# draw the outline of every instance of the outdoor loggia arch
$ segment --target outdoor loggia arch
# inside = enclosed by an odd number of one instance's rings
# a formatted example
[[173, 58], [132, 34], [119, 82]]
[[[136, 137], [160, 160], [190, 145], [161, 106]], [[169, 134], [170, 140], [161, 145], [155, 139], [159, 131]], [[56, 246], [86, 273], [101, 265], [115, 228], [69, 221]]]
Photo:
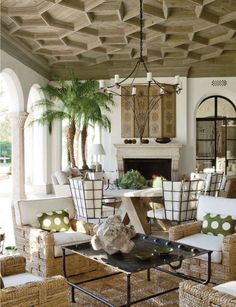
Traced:
[[38, 101], [44, 98], [42, 91], [40, 91], [40, 85], [36, 84], [33, 84], [29, 92], [27, 107], [28, 117], [25, 123], [25, 147], [27, 150], [25, 153], [25, 178], [26, 188], [27, 192], [31, 193], [44, 194], [48, 193], [47, 183], [49, 178], [48, 177], [48, 169], [47, 165], [48, 159], [47, 149], [48, 141], [47, 143], [48, 135], [48, 126], [39, 124], [37, 122], [31, 123], [31, 122], [40, 118], [44, 110], [44, 107], [38, 107], [37, 104]]
[[25, 198], [24, 175], [24, 123], [27, 117], [27, 112], [24, 111], [24, 97], [22, 89], [21, 84], [18, 77], [13, 70], [9, 68], [5, 68], [1, 73], [1, 75], [6, 84], [9, 100], [9, 109], [10, 111], [9, 116], [11, 121], [12, 137], [12, 193], [14, 199], [18, 198]]

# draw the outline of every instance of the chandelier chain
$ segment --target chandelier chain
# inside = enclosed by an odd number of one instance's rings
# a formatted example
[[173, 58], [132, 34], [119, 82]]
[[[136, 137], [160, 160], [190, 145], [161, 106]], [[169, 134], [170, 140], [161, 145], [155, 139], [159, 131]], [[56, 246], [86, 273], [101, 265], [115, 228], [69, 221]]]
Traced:
[[143, 0], [140, 0], [140, 60], [143, 61]]

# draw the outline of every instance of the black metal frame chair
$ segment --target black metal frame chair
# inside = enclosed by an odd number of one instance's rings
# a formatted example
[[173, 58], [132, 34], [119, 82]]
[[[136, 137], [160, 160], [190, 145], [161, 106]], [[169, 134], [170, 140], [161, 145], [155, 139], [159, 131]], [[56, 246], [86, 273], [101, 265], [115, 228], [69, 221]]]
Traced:
[[207, 195], [217, 197], [219, 193], [223, 178], [223, 173], [210, 173], [208, 174], [207, 174], [205, 190], [204, 194]]
[[163, 195], [163, 199], [164, 207], [160, 209], [155, 209], [148, 211], [147, 216], [150, 218], [167, 220], [179, 223], [188, 221], [196, 218], [197, 207], [198, 197], [202, 194], [204, 187], [204, 180], [192, 180], [188, 181], [183, 181], [179, 182], [173, 181], [162, 181]]
[[108, 217], [108, 216], [116, 214], [116, 209], [119, 207], [120, 203], [115, 201], [115, 198], [103, 198], [103, 180], [96, 179], [92, 180], [74, 178], [69, 179], [72, 197], [74, 202], [78, 220], [84, 220], [88, 222], [98, 223], [102, 221]]

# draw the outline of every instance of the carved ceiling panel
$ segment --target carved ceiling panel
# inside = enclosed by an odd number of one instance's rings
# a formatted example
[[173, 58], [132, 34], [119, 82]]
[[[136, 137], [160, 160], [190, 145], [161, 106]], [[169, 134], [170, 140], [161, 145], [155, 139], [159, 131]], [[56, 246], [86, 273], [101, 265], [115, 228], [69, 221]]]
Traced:
[[[139, 56], [139, 0], [132, 0], [126, 1], [114, 0], [4, 0], [1, 3], [2, 27], [2, 35], [17, 44], [21, 48], [31, 52], [42, 65], [47, 66], [51, 74], [66, 74], [70, 68], [75, 69], [81, 78], [109, 78], [118, 73], [125, 77]], [[167, 76], [180, 75], [196, 77], [207, 76], [236, 76], [236, 1], [228, 0], [144, 0], [144, 55], [150, 71], [157, 76]]]

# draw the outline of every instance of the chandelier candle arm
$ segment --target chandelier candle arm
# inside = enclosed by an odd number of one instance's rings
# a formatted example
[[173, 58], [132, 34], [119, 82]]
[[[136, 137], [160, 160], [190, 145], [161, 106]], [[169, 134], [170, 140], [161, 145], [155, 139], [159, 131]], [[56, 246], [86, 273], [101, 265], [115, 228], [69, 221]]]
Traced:
[[174, 83], [175, 85], [179, 85], [180, 83], [180, 76], [178, 75], [176, 75], [174, 79]]
[[99, 89], [101, 89], [105, 88], [105, 81], [103, 80], [99, 80]]
[[132, 96], [136, 95], [136, 87], [132, 87]]
[[114, 80], [115, 84], [119, 84], [119, 75], [117, 74], [114, 75]]
[[152, 72], [147, 72], [147, 82], [152, 82]]

